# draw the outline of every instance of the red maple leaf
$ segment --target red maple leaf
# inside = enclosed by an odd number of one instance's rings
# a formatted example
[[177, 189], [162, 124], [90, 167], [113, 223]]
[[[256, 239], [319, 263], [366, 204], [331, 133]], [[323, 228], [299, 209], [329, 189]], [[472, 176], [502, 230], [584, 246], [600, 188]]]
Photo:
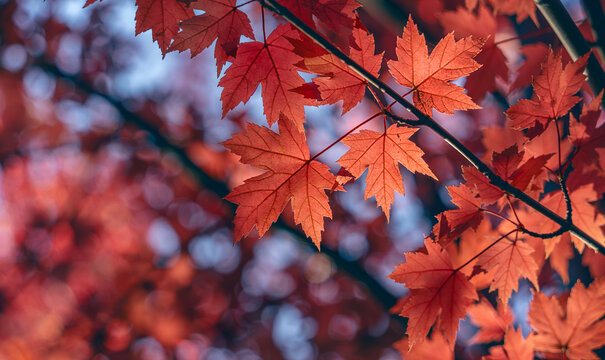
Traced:
[[575, 284], [567, 301], [566, 312], [565, 315], [559, 301], [556, 297], [549, 297], [541, 293], [534, 293], [534, 298], [530, 306], [529, 317], [530, 323], [536, 332], [534, 340], [536, 350], [551, 354], [565, 357], [569, 359], [599, 359], [592, 351], [605, 345], [605, 320], [600, 320], [605, 314], [605, 281], [597, 279], [586, 289], [580, 281]]
[[412, 172], [419, 172], [437, 179], [421, 156], [425, 153], [408, 138], [418, 130], [416, 129], [391, 125], [384, 133], [366, 130], [349, 135], [341, 141], [352, 148], [338, 160], [339, 164], [356, 178], [360, 177], [367, 167], [369, 170], [366, 178], [365, 199], [376, 196], [377, 205], [381, 207], [388, 219], [391, 205], [394, 200], [394, 190], [404, 194], [403, 180], [398, 165], [401, 164]]
[[[584, 185], [574, 189], [570, 189], [570, 199], [572, 207], [572, 217], [573, 223], [582, 229], [594, 239], [598, 241], [602, 244], [605, 244], [605, 236], [601, 228], [605, 222], [605, 218], [591, 203], [597, 200], [598, 196], [591, 185]], [[546, 195], [541, 202], [556, 213], [563, 217], [566, 215], [567, 207], [562, 191], [554, 191]], [[546, 233], [554, 231], [558, 229], [558, 225], [551, 221], [544, 221], [542, 216], [539, 231]], [[546, 240], [546, 254], [549, 255], [555, 244], [559, 242], [562, 237]], [[575, 243], [581, 253], [584, 248], [584, 243], [579, 241]], [[565, 233], [564, 236], [570, 236]]]
[[153, 41], [157, 41], [163, 55], [167, 52], [171, 42], [175, 37], [179, 30], [179, 23], [194, 16], [193, 10], [186, 7], [186, 5], [175, 0], [136, 0], [137, 9], [135, 17], [136, 24], [135, 31], [135, 36], [147, 30], [152, 30]]
[[513, 316], [506, 306], [498, 305], [498, 311], [484, 298], [479, 303], [469, 306], [467, 311], [473, 324], [479, 327], [479, 331], [468, 341], [471, 343], [487, 343], [500, 341], [513, 321]]
[[465, 85], [468, 90], [468, 95], [476, 101], [482, 100], [486, 93], [494, 90], [496, 86], [496, 78], [498, 77], [506, 81], [508, 80], [508, 69], [505, 56], [494, 41], [498, 26], [495, 15], [481, 4], [476, 14], [461, 7], [454, 11], [448, 11], [443, 13], [440, 17], [440, 22], [444, 26], [445, 30], [450, 32], [455, 30], [458, 35], [463, 36], [473, 36], [477, 38], [481, 38], [488, 39], [475, 59], [482, 66], [468, 76]]
[[[504, 180], [520, 190], [525, 191], [532, 182], [535, 179], [545, 171], [544, 165], [553, 154], [543, 155], [536, 157], [531, 157], [524, 161], [524, 151], [519, 152], [516, 144], [500, 152], [493, 152], [491, 163], [494, 172]], [[487, 177], [474, 167], [467, 166], [463, 168], [463, 175], [467, 182], [467, 186], [475, 187], [483, 204], [488, 205], [497, 201], [503, 197], [505, 193], [497, 187], [491, 184]]]
[[451, 350], [448, 343], [440, 332], [433, 332], [430, 339], [428, 339], [424, 342], [416, 345], [410, 349], [408, 338], [406, 337], [394, 343], [393, 347], [399, 352], [403, 359], [408, 360], [454, 360], [454, 354]]
[[316, 27], [313, 20], [313, 16], [337, 32], [342, 28], [351, 29], [353, 25], [354, 19], [353, 11], [362, 5], [353, 0], [280, 0], [279, 2], [286, 7], [295, 15], [300, 19], [313, 28]]
[[[343, 114], [351, 109], [362, 100], [367, 85], [367, 81], [357, 73], [351, 69], [334, 55], [330, 54], [326, 54], [318, 57], [305, 58], [304, 62], [305, 68], [317, 74], [323, 75], [313, 79], [313, 82], [318, 85], [319, 91], [321, 95], [322, 104], [333, 104], [339, 101], [343, 100]], [[351, 48], [350, 55], [351, 59], [359, 64], [371, 73], [378, 77], [382, 62], [383, 54], [375, 54], [374, 38], [363, 29], [356, 27], [353, 31], [353, 38], [359, 49]]]
[[456, 41], [452, 32], [441, 39], [429, 56], [428, 50], [424, 36], [420, 34], [410, 15], [402, 36], [397, 41], [397, 60], [392, 60], [388, 62], [389, 71], [400, 84], [413, 90], [414, 105], [427, 115], [431, 115], [432, 109], [444, 113], [453, 114], [454, 110], [478, 109], [482, 107], [474, 103], [468, 95], [464, 94], [464, 89], [449, 82], [467, 75], [476, 70], [481, 66], [472, 58], [480, 52], [483, 41], [467, 37]]
[[225, 198], [238, 205], [235, 220], [234, 238], [238, 240], [247, 235], [255, 225], [261, 237], [276, 220], [290, 199], [296, 223], [301, 224], [304, 231], [319, 248], [323, 229], [324, 216], [330, 219], [332, 215], [324, 189], [330, 189], [336, 178], [329, 170], [328, 166], [317, 161], [311, 160], [304, 133], [299, 132], [291, 121], [282, 116], [278, 122], [280, 133], [276, 133], [267, 128], [248, 123], [245, 131], [234, 135], [232, 139], [226, 141], [222, 144], [240, 157], [242, 162], [267, 171], [262, 174], [246, 180], [244, 184], [237, 187]]
[[488, 0], [492, 5], [495, 11], [498, 13], [506, 15], [511, 15], [515, 14], [517, 22], [520, 23], [528, 17], [530, 17], [537, 26], [539, 23], [537, 19], [536, 13], [536, 9], [535, 4], [533, 0]]
[[576, 149], [573, 155], [573, 160], [574, 168], [585, 169], [590, 169], [591, 165], [595, 164], [600, 167], [600, 163], [594, 161], [600, 157], [597, 149], [605, 147], [605, 126], [599, 126], [599, 120], [601, 116], [600, 105], [602, 101], [603, 91], [588, 105], [584, 105], [582, 112], [577, 122], [574, 116], [570, 113], [570, 123], [569, 132], [570, 138]]
[[168, 51], [182, 51], [190, 50], [192, 58], [211, 45], [214, 41], [218, 40], [215, 49], [215, 56], [217, 63], [217, 71], [219, 75], [225, 62], [235, 57], [240, 41], [240, 37], [245, 36], [254, 40], [254, 35], [247, 15], [236, 7], [236, 0], [202, 0], [191, 4], [192, 8], [206, 11], [201, 15], [195, 16], [181, 24], [181, 32], [176, 36]]
[[406, 253], [406, 263], [398, 265], [392, 274], [388, 277], [399, 283], [405, 283], [410, 290], [410, 294], [403, 302], [400, 315], [408, 318], [407, 331], [410, 347], [417, 343], [422, 343], [432, 326], [437, 323], [436, 330], [443, 332], [445, 338], [453, 348], [460, 318], [465, 318], [467, 308], [472, 301], [478, 299], [476, 291], [474, 287], [463, 273], [453, 268], [452, 262], [448, 254], [437, 244], [426, 238], [425, 243], [427, 253]]
[[528, 44], [521, 47], [521, 51], [526, 61], [518, 68], [515, 80], [511, 85], [509, 89], [510, 92], [517, 89], [530, 85], [532, 81], [533, 74], [537, 74], [540, 70], [541, 64], [546, 57], [550, 49], [543, 43], [538, 43], [534, 44]]
[[262, 95], [264, 112], [270, 125], [277, 121], [281, 113], [296, 124], [299, 131], [303, 131], [304, 115], [304, 105], [310, 101], [298, 92], [291, 90], [301, 87], [305, 83], [294, 65], [303, 59], [292, 52], [293, 46], [287, 38], [299, 39], [299, 32], [290, 25], [280, 25], [269, 35], [265, 42], [246, 42], [239, 46], [235, 60], [218, 83], [224, 88], [221, 95], [221, 99], [223, 103], [223, 116], [241, 102], [247, 102], [258, 86], [262, 85]]
[[482, 200], [476, 196], [477, 194], [470, 187], [465, 184], [457, 186], [451, 186], [447, 187], [449, 193], [453, 202], [459, 209], [448, 210], [440, 214], [438, 222], [433, 229], [433, 233], [441, 244], [445, 246], [451, 241], [459, 237], [465, 231], [470, 228], [476, 229], [483, 219], [483, 211], [481, 207]]
[[504, 344], [499, 346], [490, 347], [490, 355], [484, 358], [487, 360], [534, 360], [534, 353], [533, 336], [530, 334], [528, 338], [524, 339], [520, 328], [516, 330], [509, 328], [504, 337]]
[[534, 249], [530, 246], [517, 238], [517, 232], [514, 239], [510, 239], [506, 236], [484, 252], [478, 259], [478, 264], [487, 271], [487, 276], [493, 278], [490, 288], [490, 291], [498, 290], [498, 295], [501, 302], [506, 306], [513, 291], [517, 291], [518, 287], [518, 282], [521, 277], [529, 279], [536, 288], [539, 289], [538, 281], [537, 277], [539, 268], [532, 256]]
[[554, 120], [568, 113], [575, 104], [581, 100], [576, 94], [580, 89], [586, 77], [582, 72], [588, 58], [588, 54], [569, 64], [563, 69], [560, 53], [556, 54], [551, 50], [542, 66], [542, 73], [535, 78], [533, 83], [534, 95], [531, 100], [523, 99], [508, 109], [506, 113], [511, 120], [513, 128], [522, 129], [533, 127], [537, 123], [545, 128], [549, 120]]

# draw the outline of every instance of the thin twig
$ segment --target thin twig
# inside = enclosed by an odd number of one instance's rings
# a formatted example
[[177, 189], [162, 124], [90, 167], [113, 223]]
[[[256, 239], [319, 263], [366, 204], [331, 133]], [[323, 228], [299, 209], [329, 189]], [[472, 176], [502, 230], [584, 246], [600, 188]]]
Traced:
[[363, 78], [370, 84], [391, 97], [419, 119], [413, 122], [403, 118], [406, 124], [427, 126], [441, 137], [453, 148], [462, 155], [474, 166], [489, 179], [491, 184], [512, 195], [556, 223], [564, 229], [580, 239], [593, 249], [605, 255], [605, 247], [582, 230], [567, 221], [531, 197], [504, 180], [496, 174], [471, 151], [440, 125], [401, 96], [394, 90], [354, 61], [316, 31], [299, 19], [286, 8], [273, 0], [257, 0], [266, 8], [278, 14], [333, 55], [337, 57]]

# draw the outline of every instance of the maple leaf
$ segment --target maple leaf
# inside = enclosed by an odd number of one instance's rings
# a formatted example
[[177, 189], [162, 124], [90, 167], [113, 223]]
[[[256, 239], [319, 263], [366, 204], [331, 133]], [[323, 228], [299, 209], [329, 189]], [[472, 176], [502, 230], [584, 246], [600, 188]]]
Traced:
[[[323, 104], [333, 104], [341, 100], [343, 101], [343, 114], [350, 110], [363, 99], [367, 83], [365, 79], [351, 69], [334, 55], [330, 54], [326, 54], [318, 57], [305, 58], [304, 62], [305, 68], [317, 74], [323, 75], [313, 79], [313, 82], [318, 85]], [[359, 49], [352, 48], [350, 52], [350, 58], [359, 64], [365, 69], [377, 77], [382, 63], [383, 53], [374, 55], [375, 49], [374, 38], [363, 29], [355, 28], [353, 31], [353, 38]]]
[[492, 12], [488, 10], [486, 6], [480, 5], [476, 14], [469, 10], [460, 7], [455, 11], [447, 11], [441, 14], [440, 21], [446, 31], [456, 31], [457, 35], [488, 39], [485, 43], [475, 59], [482, 66], [467, 77], [465, 86], [468, 90], [468, 95], [475, 101], [482, 100], [486, 93], [494, 90], [496, 86], [496, 78], [499, 77], [505, 81], [508, 81], [508, 68], [506, 64], [506, 58], [494, 41], [498, 26], [496, 19]]
[[282, 116], [278, 121], [279, 135], [267, 128], [248, 123], [245, 131], [237, 134], [222, 144], [236, 154], [241, 156], [241, 162], [267, 171], [262, 174], [246, 180], [244, 184], [236, 187], [225, 199], [239, 205], [236, 211], [234, 235], [236, 241], [247, 235], [255, 225], [261, 237], [277, 219], [287, 202], [291, 199], [295, 222], [302, 225], [303, 230], [319, 249], [323, 227], [324, 217], [331, 218], [332, 215], [324, 189], [330, 189], [335, 180], [335, 176], [331, 174], [327, 166], [315, 160], [311, 160], [304, 133], [299, 132], [291, 121]]
[[582, 264], [588, 267], [592, 276], [595, 278], [600, 277], [605, 277], [605, 259], [603, 255], [593, 250], [594, 249], [587, 248], [583, 253], [582, 260]]
[[537, 123], [545, 128], [549, 120], [554, 120], [568, 113], [575, 104], [580, 101], [580, 97], [574, 95], [579, 91], [586, 77], [582, 72], [588, 58], [588, 53], [576, 61], [568, 64], [563, 68], [560, 52], [556, 54], [551, 50], [542, 66], [542, 73], [535, 78], [533, 84], [534, 94], [531, 100], [523, 99], [508, 109], [506, 113], [511, 120], [513, 128], [524, 129], [532, 127]]
[[545, 251], [545, 255], [548, 254], [548, 258], [550, 265], [559, 275], [564, 284], [568, 284], [570, 280], [569, 277], [569, 261], [573, 258], [574, 254], [570, 237], [568, 234], [564, 234], [564, 235], [555, 239], [546, 240], [547, 245]]
[[490, 348], [490, 355], [485, 358], [487, 360], [534, 360], [534, 353], [533, 336], [530, 334], [527, 339], [524, 339], [520, 328], [516, 330], [511, 328], [506, 333], [504, 337], [504, 344], [500, 346], [495, 346]]
[[194, 16], [193, 10], [186, 7], [186, 5], [175, 0], [136, 0], [137, 9], [135, 17], [136, 24], [135, 31], [135, 36], [147, 30], [152, 30], [152, 39], [157, 42], [162, 52], [165, 56], [171, 42], [175, 37], [179, 30], [178, 26], [180, 22]]
[[598, 357], [591, 351], [605, 345], [605, 320], [600, 320], [605, 314], [605, 280], [597, 279], [587, 288], [578, 281], [572, 289], [567, 302], [565, 317], [561, 305], [556, 297], [548, 297], [541, 293], [534, 293], [534, 298], [530, 305], [529, 317], [530, 323], [536, 332], [534, 342], [536, 350], [548, 353], [561, 355], [570, 359], [598, 359]]
[[484, 175], [476, 168], [472, 166], [463, 166], [463, 176], [469, 186], [474, 186], [478, 193], [482, 203], [486, 205], [493, 204], [503, 196], [504, 196], [504, 192], [497, 187], [491, 184], [488, 178]]
[[[574, 168], [587, 169], [591, 165], [595, 163], [594, 159], [600, 158], [597, 149], [605, 147], [605, 125], [598, 126], [599, 120], [601, 115], [600, 106], [603, 95], [603, 91], [588, 105], [584, 105], [578, 121], [575, 121], [573, 114], [570, 114], [570, 121], [569, 134], [573, 144], [577, 149], [573, 156]], [[596, 165], [600, 168], [600, 163], [596, 161]]]
[[410, 128], [392, 125], [384, 132], [365, 130], [347, 136], [341, 142], [352, 148], [339, 159], [338, 163], [356, 178], [360, 177], [367, 167], [369, 170], [366, 178], [365, 199], [376, 196], [377, 205], [381, 207], [388, 219], [391, 205], [394, 200], [394, 190], [404, 195], [403, 179], [398, 164], [402, 165], [412, 172], [419, 172], [437, 179], [421, 156], [425, 153], [408, 138], [418, 130]]
[[528, 278], [537, 289], [539, 289], [538, 281], [537, 277], [539, 268], [532, 256], [534, 250], [531, 246], [516, 238], [512, 241], [506, 236], [479, 256], [478, 262], [481, 267], [487, 271], [487, 275], [493, 278], [490, 291], [498, 290], [498, 295], [501, 302], [506, 306], [513, 291], [517, 291], [518, 287], [518, 282], [521, 277]]
[[513, 316], [506, 306], [498, 306], [498, 312], [484, 297], [479, 303], [469, 306], [467, 311], [473, 324], [479, 327], [479, 331], [468, 341], [471, 343], [487, 343], [500, 341], [513, 321]]
[[[494, 173], [521, 191], [525, 191], [535, 178], [538, 178], [545, 170], [544, 166], [553, 154], [548, 154], [535, 157], [531, 157], [524, 161], [525, 151], [519, 151], [517, 144], [516, 144], [499, 152], [493, 152], [491, 163]], [[487, 177], [478, 171], [479, 170], [467, 169], [463, 169], [465, 179], [476, 186], [479, 194], [484, 204], [490, 204], [501, 198], [505, 194], [500, 189], [492, 185]]]
[[428, 339], [422, 343], [416, 345], [410, 349], [408, 340], [406, 337], [394, 343], [393, 346], [400, 354], [403, 359], [408, 360], [454, 360], [454, 354], [451, 350], [448, 343], [440, 332], [433, 332], [430, 339]]
[[483, 219], [483, 211], [481, 207], [482, 200], [476, 196], [471, 187], [464, 184], [457, 186], [451, 186], [447, 187], [449, 193], [453, 202], [459, 209], [448, 210], [440, 214], [438, 222], [433, 229], [433, 233], [442, 245], [445, 246], [450, 242], [458, 237], [465, 231], [470, 228], [476, 229]]
[[223, 117], [242, 101], [246, 103], [255, 91], [259, 84], [262, 86], [262, 95], [264, 112], [270, 125], [277, 121], [281, 113], [296, 124], [299, 131], [304, 131], [304, 105], [310, 101], [298, 92], [291, 90], [300, 87], [305, 83], [293, 65], [303, 59], [292, 52], [293, 46], [287, 38], [299, 38], [299, 32], [291, 26], [285, 24], [279, 26], [268, 36], [266, 43], [260, 42], [247, 42], [239, 45], [234, 63], [226, 71], [218, 84], [224, 88], [220, 97], [223, 104]]
[[168, 51], [182, 51], [190, 50], [192, 58], [211, 45], [214, 41], [218, 40], [215, 49], [215, 56], [217, 63], [217, 71], [219, 75], [227, 60], [235, 57], [239, 44], [241, 35], [254, 40], [254, 36], [248, 16], [236, 7], [236, 0], [201, 0], [191, 4], [192, 8], [205, 11], [205, 13], [184, 21], [181, 25], [181, 31], [176, 36]]
[[530, 16], [535, 25], [539, 26], [536, 14], [536, 9], [535, 5], [534, 0], [488, 0], [492, 5], [495, 12], [506, 15], [511, 15], [515, 14], [517, 22], [520, 23]]
[[508, 92], [530, 85], [532, 81], [532, 75], [537, 74], [540, 70], [542, 62], [549, 52], [549, 48], [543, 43], [538, 43], [534, 44], [528, 44], [521, 47], [521, 51], [526, 61], [518, 68], [515, 80], [511, 85]]
[[314, 15], [322, 22], [327, 25], [333, 30], [337, 32], [343, 28], [349, 29], [353, 27], [354, 18], [353, 11], [362, 5], [353, 0], [280, 0], [279, 2], [293, 13], [298, 18], [313, 28], [316, 28], [313, 18]]
[[[601, 225], [605, 224], [605, 216], [597, 212], [595, 207], [590, 203], [597, 200], [598, 196], [591, 185], [584, 185], [574, 189], [570, 189], [570, 199], [572, 207], [572, 217], [573, 223], [585, 231], [590, 236], [602, 244], [605, 244], [605, 236], [601, 229]], [[567, 207], [562, 191], [555, 191], [545, 195], [541, 202], [546, 206], [561, 216], [565, 218]], [[546, 221], [541, 224], [540, 231], [546, 233], [554, 231], [558, 229], [558, 225], [551, 221]], [[554, 245], [559, 241], [560, 237], [556, 239], [552, 239], [547, 242], [546, 253], [549, 254]], [[576, 242], [579, 251], [582, 252], [584, 248], [584, 242]]]
[[414, 105], [424, 113], [430, 116], [433, 108], [442, 113], [453, 114], [454, 110], [478, 109], [482, 107], [474, 103], [468, 95], [464, 94], [464, 89], [448, 82], [470, 74], [481, 66], [472, 58], [480, 52], [483, 41], [467, 37], [458, 41], [454, 39], [453, 33], [449, 33], [446, 37], [440, 40], [429, 56], [428, 50], [424, 36], [420, 34], [410, 15], [402, 36], [397, 41], [397, 60], [388, 61], [389, 71], [401, 85], [412, 89]]
[[459, 320], [465, 317], [466, 309], [471, 302], [478, 299], [476, 291], [474, 287], [463, 273], [453, 268], [450, 256], [437, 244], [426, 238], [425, 245], [428, 254], [418, 253], [406, 253], [406, 262], [399, 265], [388, 277], [399, 283], [405, 283], [410, 290], [410, 294], [403, 302], [400, 315], [408, 318], [407, 332], [411, 348], [414, 344], [423, 342], [433, 324], [438, 323], [437, 329], [442, 332], [450, 347], [454, 346]]

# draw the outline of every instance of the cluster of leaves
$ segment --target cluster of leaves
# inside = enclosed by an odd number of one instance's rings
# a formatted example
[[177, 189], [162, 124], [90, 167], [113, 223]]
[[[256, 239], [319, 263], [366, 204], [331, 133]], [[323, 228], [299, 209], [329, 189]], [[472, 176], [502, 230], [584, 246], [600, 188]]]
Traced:
[[[409, 170], [439, 180], [413, 141], [415, 119], [376, 94], [377, 87], [336, 54], [320, 47], [291, 23], [282, 22], [268, 32], [267, 8], [285, 7], [315, 33], [338, 33], [334, 41], [348, 58], [385, 83], [393, 82], [421, 113], [430, 118], [434, 113], [453, 114], [455, 110], [476, 111], [487, 93], [499, 91], [498, 81], [508, 82], [508, 64], [494, 36], [498, 30], [496, 14], [516, 14], [518, 22], [528, 17], [538, 23], [533, 1], [467, 1], [455, 10], [441, 12], [440, 23], [451, 31], [430, 48], [411, 15], [397, 41], [393, 59], [376, 52], [375, 40], [358, 15], [360, 5], [353, 0], [263, 1], [237, 4], [235, 0], [137, 0], [136, 33], [150, 30], [163, 53], [189, 50], [193, 57], [216, 42], [215, 51], [224, 117], [241, 103], [247, 103], [260, 84], [265, 117], [270, 126], [277, 123], [278, 132], [248, 122], [244, 130], [222, 144], [245, 163], [262, 171], [233, 189], [226, 199], [238, 205], [235, 218], [235, 241], [245, 237], [255, 228], [262, 237], [290, 202], [295, 223], [300, 224], [305, 234], [320, 248], [325, 218], [333, 217], [327, 191], [344, 191], [346, 185], [365, 174], [365, 199], [374, 197], [388, 220], [396, 192], [405, 194], [399, 163]], [[487, 175], [471, 166], [462, 167], [463, 183], [447, 187], [455, 208], [440, 213], [423, 249], [405, 254], [405, 260], [389, 277], [411, 290], [392, 310], [408, 319], [405, 339], [396, 346], [406, 358], [420, 358], [435, 346], [448, 355], [454, 349], [460, 319], [470, 316], [480, 329], [473, 341], [481, 343], [503, 342], [490, 348], [490, 359], [531, 359], [536, 354], [574, 359], [597, 358], [592, 351], [605, 345], [603, 258], [552, 220], [493, 183]], [[604, 245], [605, 216], [599, 210], [605, 183], [603, 147], [605, 132], [600, 120], [602, 94], [590, 94], [583, 73], [588, 54], [574, 61], [565, 60], [562, 51], [529, 44], [523, 48], [527, 58], [508, 90], [526, 89], [531, 81], [532, 98], [520, 100], [506, 110], [506, 122], [498, 129], [481, 130], [489, 141], [482, 158], [494, 175], [538, 201], [560, 217], [571, 221], [597, 242]], [[305, 134], [305, 107], [342, 103], [342, 113], [349, 112], [369, 93], [379, 109], [315, 155], [311, 155]], [[572, 243], [595, 279], [588, 287], [576, 282], [568, 297], [547, 296], [540, 291], [539, 274], [548, 263], [565, 283], [569, 282], [568, 263], [573, 254]], [[508, 304], [521, 279], [528, 279], [535, 291], [528, 315], [533, 332], [525, 338], [514, 325]], [[334, 172], [317, 158], [340, 142], [351, 148], [338, 160], [341, 170]], [[254, 33], [244, 6], [261, 10], [263, 35]], [[497, 291], [497, 308], [478, 295]], [[381, 121], [381, 131], [358, 129], [374, 120]], [[454, 80], [467, 77], [468, 94]], [[571, 110], [585, 99], [580, 111]], [[308, 83], [300, 72], [312, 75]]]

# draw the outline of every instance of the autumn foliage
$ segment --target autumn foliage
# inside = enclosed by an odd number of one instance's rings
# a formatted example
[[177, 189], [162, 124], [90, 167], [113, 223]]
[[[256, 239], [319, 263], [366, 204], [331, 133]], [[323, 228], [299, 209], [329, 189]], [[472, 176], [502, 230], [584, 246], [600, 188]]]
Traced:
[[[1, 224], [16, 234], [14, 243], [24, 247], [0, 258], [0, 320], [12, 324], [0, 334], [0, 359], [30, 359], [52, 350], [51, 342], [62, 342], [55, 358], [70, 358], [70, 336], [88, 355], [151, 358], [136, 347], [153, 338], [165, 354], [174, 351], [179, 360], [209, 356], [211, 348], [239, 349], [244, 342], [262, 358], [297, 358], [265, 322], [277, 298], [287, 299], [316, 321], [314, 350], [306, 358], [363, 358], [446, 359], [599, 359], [605, 345], [605, 133], [602, 84], [589, 83], [586, 70], [590, 59], [603, 62], [604, 44], [578, 12], [573, 18], [595, 50], [572, 59], [531, 0], [386, 1], [398, 10], [388, 22], [376, 3], [347, 0], [136, 0], [135, 34], [150, 32], [165, 61], [178, 57], [183, 75], [169, 92], [143, 99], [115, 99], [109, 75], [114, 58], [103, 55], [112, 45], [90, 54], [79, 73], [62, 70], [60, 47], [49, 38], [49, 50], [27, 53], [28, 62], [67, 82], [48, 102], [99, 96], [138, 130], [118, 130], [72, 136], [93, 148], [86, 157], [98, 175], [98, 183], [84, 170], [68, 170], [41, 191], [34, 178], [26, 181], [29, 158], [19, 158], [19, 143], [2, 151], [13, 154], [1, 177], [8, 211], [27, 220], [7, 217]], [[275, 278], [269, 269], [248, 270], [265, 255], [263, 242], [294, 236], [309, 238], [317, 251]], [[50, 273], [59, 278], [51, 289], [58, 302], [74, 302], [52, 318], [36, 337], [25, 334], [23, 323], [40, 319], [18, 306], [47, 291]], [[199, 76], [217, 78], [221, 105], [189, 96], [197, 81], [195, 63], [213, 46], [216, 70]], [[17, 69], [0, 79], [4, 103], [39, 109], [27, 100], [8, 98], [25, 71]], [[55, 239], [43, 257], [31, 241], [38, 221]], [[191, 246], [201, 237], [234, 241], [231, 250]], [[238, 248], [234, 268], [224, 272], [212, 256]], [[417, 202], [421, 204], [428, 219], [398, 231]], [[343, 257], [353, 233], [360, 235], [367, 247], [356, 256]], [[88, 0], [81, 5], [102, 17], [112, 1]], [[29, 47], [25, 29], [10, 29], [8, 40]], [[1, 116], [17, 130], [23, 110], [19, 109]], [[275, 262], [295, 262], [287, 251], [274, 250]], [[45, 137], [64, 139], [63, 128], [44, 130]], [[279, 295], [291, 277], [302, 279], [284, 296]], [[165, 249], [162, 237], [176, 237], [176, 250]], [[94, 33], [84, 35], [88, 48], [112, 43], [94, 42]], [[332, 266], [347, 268], [350, 278], [334, 276]], [[59, 214], [51, 221], [41, 215], [44, 205]], [[252, 312], [259, 330], [244, 330]], [[229, 129], [212, 138], [217, 123], [228, 124]], [[380, 332], [374, 330], [379, 312], [386, 324]], [[137, 240], [144, 231], [154, 252]], [[164, 226], [162, 235], [150, 235], [152, 226]], [[35, 265], [23, 265], [24, 260], [32, 250]], [[121, 151], [105, 146], [118, 137]], [[34, 126], [14, 133], [44, 132]], [[197, 256], [213, 266], [194, 265]], [[171, 105], [184, 102], [181, 116]], [[5, 13], [22, 11], [3, 5]], [[165, 202], [159, 192], [173, 194]], [[196, 216], [201, 225], [187, 225]], [[63, 287], [74, 289], [66, 299]], [[400, 299], [394, 304], [389, 288]]]

